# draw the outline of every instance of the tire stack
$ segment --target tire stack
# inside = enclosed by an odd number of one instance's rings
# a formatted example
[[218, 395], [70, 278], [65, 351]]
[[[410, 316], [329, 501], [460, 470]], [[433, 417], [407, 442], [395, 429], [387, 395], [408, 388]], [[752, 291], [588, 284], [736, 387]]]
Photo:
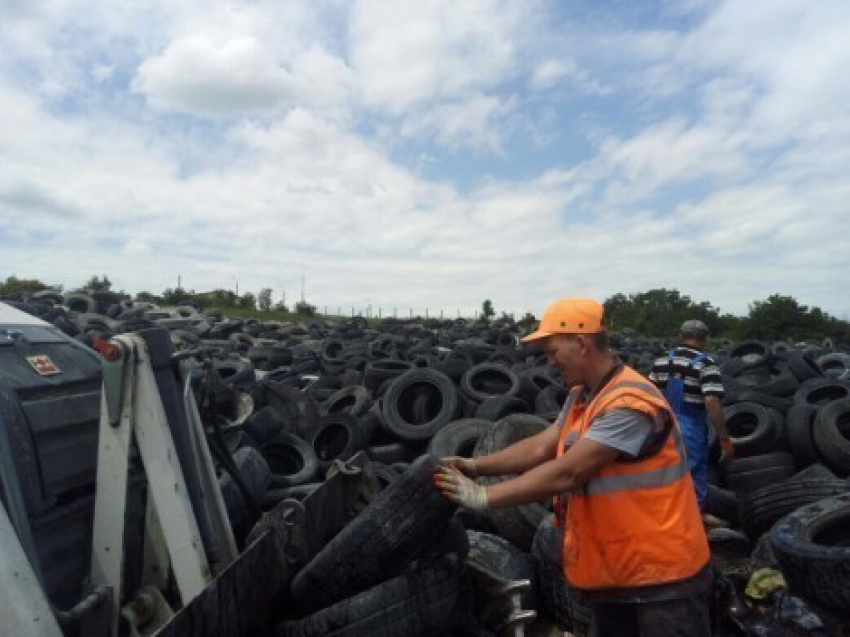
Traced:
[[[713, 442], [713, 458], [720, 461], [719, 470], [711, 474], [706, 511], [740, 528], [754, 546], [766, 535], [791, 591], [827, 615], [847, 612], [850, 602], [845, 591], [850, 590], [850, 396], [850, 384], [843, 371], [844, 355], [799, 351], [790, 344], [748, 341], [732, 345], [721, 367], [725, 386], [724, 413], [735, 450], [735, 460], [723, 464], [719, 446]], [[820, 360], [832, 365], [829, 374], [821, 367]]]
[[[48, 322], [82, 342], [159, 325], [170, 329], [174, 346], [206, 364], [209, 374], [199, 386], [207, 393], [203, 417], [219, 419], [233, 431], [225, 442], [244, 479], [240, 489], [224, 471], [220, 480], [233, 527], [249, 527], [253, 520], [245, 491], [266, 511], [286, 498], [303, 499], [321, 484], [329, 467], [364, 450], [383, 490], [328, 546], [292, 583], [298, 611], [278, 631], [283, 635], [369, 635], [374, 624], [392, 626], [387, 634], [460, 634], [460, 623], [469, 628], [469, 586], [463, 564], [469, 533], [491, 534], [534, 562], [537, 610], [579, 635], [586, 630], [587, 612], [570, 596], [556, 563], [542, 558], [549, 503], [545, 502], [475, 516], [433, 504], [411, 509], [406, 517], [417, 533], [431, 526], [429, 537], [455, 538], [441, 547], [424, 540], [414, 548], [396, 537], [366, 542], [369, 555], [348, 553], [341, 545], [355, 545], [385, 501], [400, 502], [396, 489], [407, 490], [428, 472], [424, 465], [441, 456], [488, 454], [540, 430], [555, 419], [567, 394], [560, 379], [549, 371], [540, 347], [520, 345], [519, 338], [530, 326], [503, 319], [489, 324], [439, 320], [354, 319], [290, 324], [228, 317], [191, 306], [164, 309], [99, 293], [45, 291], [3, 300]], [[725, 465], [715, 440], [711, 452], [718, 466], [710, 475], [707, 511], [741, 528], [752, 543], [767, 534], [793, 591], [826, 608], [847, 607], [848, 573], [848, 477], [850, 473], [850, 353], [831, 342], [802, 347], [787, 343], [744, 342], [723, 344], [724, 408], [737, 458]], [[612, 345], [621, 359], [644, 373], [674, 343], [630, 334], [612, 335]], [[424, 633], [407, 626], [411, 615], [435, 617]], [[325, 570], [339, 574], [351, 568], [353, 575], [327, 584]], [[253, 413], [239, 413], [245, 395], [251, 398]], [[390, 533], [405, 532], [401, 521], [387, 525]], [[462, 619], [452, 624], [439, 623], [452, 614]], [[565, 609], [551, 602], [565, 594]], [[361, 574], [361, 562], [377, 570]]]

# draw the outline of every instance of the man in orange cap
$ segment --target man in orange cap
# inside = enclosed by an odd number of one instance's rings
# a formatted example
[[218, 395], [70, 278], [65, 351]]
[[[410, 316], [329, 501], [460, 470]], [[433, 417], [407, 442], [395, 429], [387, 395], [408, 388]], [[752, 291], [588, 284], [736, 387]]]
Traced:
[[[689, 472], [685, 449], [673, 412], [657, 388], [637, 372], [619, 362], [609, 350], [602, 306], [593, 300], [568, 298], [548, 306], [538, 330], [522, 340], [542, 342], [549, 365], [559, 370], [571, 391], [555, 424], [543, 432], [489, 456], [474, 458], [445, 458], [435, 474], [435, 484], [448, 499], [473, 510], [519, 505], [553, 497], [556, 518], [564, 536], [563, 566], [566, 581], [594, 603], [592, 634], [599, 636], [658, 635], [709, 636], [708, 593], [711, 583], [709, 552]], [[477, 476], [505, 475], [518, 474], [515, 478], [486, 487], [474, 483]]]

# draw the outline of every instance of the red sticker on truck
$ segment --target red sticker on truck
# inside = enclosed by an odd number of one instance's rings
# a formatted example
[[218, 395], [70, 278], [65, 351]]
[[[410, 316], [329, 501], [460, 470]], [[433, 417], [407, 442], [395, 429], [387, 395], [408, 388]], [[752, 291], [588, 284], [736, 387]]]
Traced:
[[45, 376], [61, 373], [59, 369], [48, 355], [35, 355], [26, 357], [29, 363], [38, 374]]

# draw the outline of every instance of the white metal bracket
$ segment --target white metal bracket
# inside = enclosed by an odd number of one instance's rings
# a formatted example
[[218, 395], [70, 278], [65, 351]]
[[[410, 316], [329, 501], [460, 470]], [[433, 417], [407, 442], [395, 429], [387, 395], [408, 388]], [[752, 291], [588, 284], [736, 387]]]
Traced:
[[[161, 526], [162, 535], [183, 605], [201, 593], [212, 577], [153, 371], [147, 345], [140, 336], [120, 335], [111, 340], [120, 348], [120, 372], [123, 376], [120, 383], [105, 384], [101, 411], [91, 577], [94, 585], [104, 585], [114, 588], [112, 635], [116, 635], [124, 592], [124, 539], [126, 520], [128, 475], [131, 443], [135, 439], [148, 482], [150, 498]], [[106, 391], [117, 388], [121, 391], [120, 400], [106, 395]], [[120, 419], [115, 423], [115, 404], [121, 404]]]

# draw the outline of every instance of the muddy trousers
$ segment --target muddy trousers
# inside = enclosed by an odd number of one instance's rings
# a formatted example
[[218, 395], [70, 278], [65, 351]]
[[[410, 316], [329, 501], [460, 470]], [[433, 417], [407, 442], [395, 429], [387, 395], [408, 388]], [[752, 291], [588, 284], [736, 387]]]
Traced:
[[684, 598], [654, 602], [634, 603], [594, 603], [590, 637], [710, 637], [710, 623], [708, 593]]

